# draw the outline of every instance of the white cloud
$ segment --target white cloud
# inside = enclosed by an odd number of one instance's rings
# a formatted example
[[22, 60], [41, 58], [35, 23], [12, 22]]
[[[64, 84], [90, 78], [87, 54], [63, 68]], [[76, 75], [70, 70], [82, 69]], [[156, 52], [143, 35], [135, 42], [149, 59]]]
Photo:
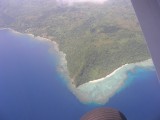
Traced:
[[73, 2], [73, 3], [76, 2], [88, 2], [99, 3], [103, 3], [108, 0], [69, 0]]
[[101, 4], [105, 2], [105, 1], [109, 1], [107, 0], [57, 0], [59, 3], [64, 4], [68, 4], [81, 3], [89, 2]]

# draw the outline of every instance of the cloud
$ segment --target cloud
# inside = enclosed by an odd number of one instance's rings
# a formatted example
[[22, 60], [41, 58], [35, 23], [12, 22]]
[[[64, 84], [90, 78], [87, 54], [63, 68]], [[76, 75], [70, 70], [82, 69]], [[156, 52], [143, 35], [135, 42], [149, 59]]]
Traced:
[[93, 3], [102, 4], [107, 1], [109, 0], [57, 0], [57, 2], [59, 2], [61, 4], [70, 4], [71, 5], [75, 3], [82, 3], [89, 2]]
[[108, 0], [69, 0], [73, 2], [73, 3], [80, 2], [86, 2], [99, 3], [103, 3]]

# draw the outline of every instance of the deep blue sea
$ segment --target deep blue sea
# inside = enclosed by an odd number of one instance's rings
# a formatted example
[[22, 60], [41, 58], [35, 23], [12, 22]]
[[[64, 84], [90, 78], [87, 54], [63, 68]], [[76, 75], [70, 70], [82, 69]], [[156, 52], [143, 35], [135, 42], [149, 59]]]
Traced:
[[[97, 107], [101, 107], [103, 105], [88, 104], [84, 104], [79, 101], [69, 90], [65, 84], [64, 79], [57, 71], [57, 59], [54, 54], [54, 52], [49, 52], [50, 45], [46, 41], [46, 43], [39, 40], [35, 40], [32, 36], [17, 34], [7, 29], [2, 29], [4, 30], [0, 30], [0, 120], [79, 120], [82, 115], [87, 112]], [[133, 71], [129, 71], [125, 86], [104, 105], [103, 106], [116, 108], [123, 112], [129, 120], [160, 120], [160, 86], [155, 71], [147, 69], [141, 68], [137, 68]]]

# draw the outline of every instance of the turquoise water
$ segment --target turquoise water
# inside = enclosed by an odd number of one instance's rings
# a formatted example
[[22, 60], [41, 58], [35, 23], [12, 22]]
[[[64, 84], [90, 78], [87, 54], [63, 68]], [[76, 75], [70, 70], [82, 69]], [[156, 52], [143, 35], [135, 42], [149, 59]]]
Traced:
[[122, 111], [126, 115], [129, 120], [160, 120], [160, 88], [157, 77], [155, 71], [141, 68], [137, 68], [133, 71], [128, 72], [128, 77], [126, 81], [125, 86], [110, 99], [109, 102], [104, 105], [88, 104], [83, 104], [71, 93], [67, 87], [63, 77], [61, 75], [57, 70], [58, 59], [57, 58], [56, 52], [48, 52], [51, 46], [49, 42], [41, 41], [29, 36], [25, 35], [17, 34], [9, 30], [5, 29], [6, 30], [0, 30], [0, 120], [65, 120], [79, 120], [82, 115], [87, 112], [97, 107], [103, 106], [116, 108]]
[[160, 88], [158, 80], [156, 74], [156, 72], [152, 70], [140, 68], [137, 68], [133, 71], [135, 72], [128, 72], [128, 78], [122, 91], [112, 97], [107, 105], [118, 109], [122, 111], [127, 116], [128, 120], [160, 120]]

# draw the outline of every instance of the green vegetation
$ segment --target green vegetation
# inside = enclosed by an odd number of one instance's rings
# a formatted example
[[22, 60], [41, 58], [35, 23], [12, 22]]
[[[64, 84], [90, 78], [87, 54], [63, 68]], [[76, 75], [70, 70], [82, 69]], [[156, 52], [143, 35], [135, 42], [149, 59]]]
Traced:
[[67, 54], [66, 58], [68, 63], [68, 69], [71, 77], [74, 81], [77, 86], [82, 84], [88, 81], [98, 79], [105, 76], [124, 64], [128, 63], [132, 63], [142, 61], [150, 58], [145, 42], [133, 9], [131, 4], [129, 0], [111, 0], [101, 5], [88, 3], [82, 4], [76, 4], [72, 6], [63, 5], [61, 6], [57, 5], [54, 0], [16, 0], [20, 2], [15, 2], [15, 0], [4, 0], [6, 1], [0, 1], [0, 27], [8, 27], [23, 33], [31, 33], [37, 36], [45, 37], [55, 41], [59, 44], [60, 50]]

